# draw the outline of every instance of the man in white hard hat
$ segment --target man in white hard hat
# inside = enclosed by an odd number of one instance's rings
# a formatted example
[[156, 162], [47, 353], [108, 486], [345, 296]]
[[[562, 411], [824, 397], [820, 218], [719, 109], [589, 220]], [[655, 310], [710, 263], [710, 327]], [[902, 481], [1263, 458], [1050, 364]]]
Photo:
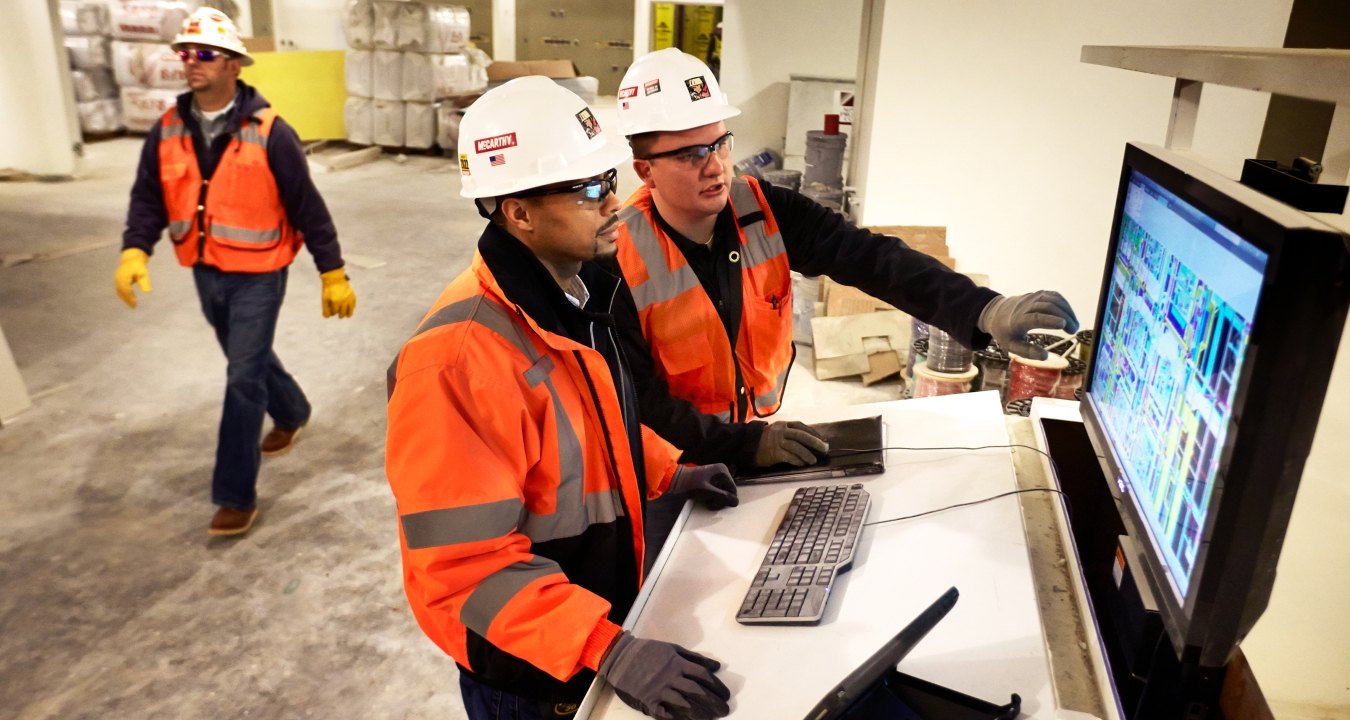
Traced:
[[[203, 311], [228, 359], [227, 383], [212, 483], [212, 501], [218, 507], [207, 530], [213, 536], [231, 536], [248, 532], [257, 517], [256, 486], [261, 456], [287, 452], [311, 415], [311, 404], [294, 379], [271, 350], [290, 265], [302, 244], [311, 252], [322, 279], [322, 315], [349, 318], [356, 306], [331, 217], [309, 175], [307, 161], [295, 131], [274, 113], [260, 93], [238, 79], [241, 67], [253, 62], [228, 17], [216, 9], [200, 8], [186, 19], [172, 45], [184, 63], [189, 89], [147, 134], [133, 187], [115, 282], [117, 293], [130, 308], [138, 304], [132, 285], [150, 293], [148, 258], [166, 226], [179, 264], [191, 267]], [[262, 438], [263, 416], [271, 416], [275, 426]]]
[[736, 491], [725, 465], [678, 466], [678, 451], [639, 423], [636, 394], [610, 317], [622, 280], [592, 261], [614, 253], [617, 231], [616, 164], [630, 157], [621, 135], [601, 126], [584, 101], [544, 77], [518, 78], [486, 93], [468, 109], [460, 126], [461, 195], [473, 199], [488, 222], [470, 266], [443, 291], [390, 368], [386, 471], [397, 505], [406, 594], [420, 627], [459, 665], [461, 694], [471, 720], [569, 718], [598, 672], [629, 705], [653, 717], [702, 719], [726, 716], [730, 692], [717, 677], [718, 662], [671, 643], [636, 637], [619, 629], [635, 598], [644, 573], [643, 523], [645, 499], [665, 493], [691, 494], [714, 510], [737, 504]]
[[825, 446], [810, 428], [799, 423], [753, 421], [778, 410], [793, 357], [790, 269], [812, 276], [823, 275], [865, 291], [947, 332], [968, 347], [983, 348], [992, 337], [1010, 351], [1043, 357], [1044, 351], [1026, 341], [1031, 328], [1077, 329], [1078, 323], [1067, 301], [1054, 291], [1004, 298], [899, 241], [855, 227], [842, 216], [797, 193], [748, 178], [732, 178], [733, 135], [723, 122], [740, 114], [722, 92], [716, 78], [700, 60], [671, 47], [640, 58], [628, 69], [618, 92], [620, 131], [631, 140], [635, 169], [643, 184], [625, 203], [617, 260], [632, 292], [638, 322], [620, 326], [641, 393], [643, 420], [686, 453], [685, 460], [706, 461], [710, 458], [750, 465], [809, 464]]

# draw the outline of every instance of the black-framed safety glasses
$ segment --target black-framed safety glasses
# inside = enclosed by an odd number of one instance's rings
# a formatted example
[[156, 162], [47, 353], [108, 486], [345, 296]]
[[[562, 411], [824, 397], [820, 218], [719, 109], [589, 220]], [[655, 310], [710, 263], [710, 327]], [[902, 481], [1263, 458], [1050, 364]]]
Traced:
[[211, 62], [220, 57], [225, 57], [228, 55], [225, 51], [210, 49], [199, 49], [193, 50], [181, 49], [176, 52], [181, 61], [186, 62], [190, 59], [194, 59], [200, 62]]
[[734, 147], [734, 134], [729, 131], [708, 145], [692, 145], [657, 153], [653, 153], [638, 159], [645, 160], [651, 160], [663, 158], [670, 158], [692, 168], [699, 168], [703, 167], [709, 156], [715, 153], [721, 159], [729, 159]]
[[550, 195], [579, 193], [578, 203], [586, 201], [603, 201], [609, 194], [617, 192], [617, 169], [611, 169], [598, 177], [592, 178], [569, 185], [533, 189], [510, 194], [510, 197], [524, 198]]

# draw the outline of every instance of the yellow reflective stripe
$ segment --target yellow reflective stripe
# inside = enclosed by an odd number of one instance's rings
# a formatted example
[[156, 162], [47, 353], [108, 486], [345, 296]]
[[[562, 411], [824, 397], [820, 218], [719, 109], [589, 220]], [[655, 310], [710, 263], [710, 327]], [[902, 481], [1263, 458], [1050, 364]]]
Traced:
[[211, 236], [236, 241], [262, 244], [278, 241], [281, 237], [281, 229], [277, 228], [265, 230], [257, 230], [228, 226], [215, 222], [211, 222]]
[[641, 312], [655, 303], [669, 301], [685, 291], [701, 286], [697, 276], [686, 262], [673, 270], [667, 268], [661, 243], [651, 222], [638, 208], [631, 206], [620, 210], [620, 221], [627, 227], [629, 236], [647, 271], [647, 279], [639, 284], [630, 286], [637, 310]]
[[[580, 441], [551, 378], [554, 362], [552, 358], [538, 352], [505, 308], [481, 295], [450, 304], [440, 309], [419, 326], [413, 337], [438, 327], [464, 321], [473, 322], [497, 334], [533, 363], [523, 376], [531, 387], [543, 384], [552, 397], [559, 455], [558, 459], [559, 477], [555, 513], [548, 516], [528, 515], [521, 519], [520, 530], [535, 542], [579, 535], [592, 522], [606, 522], [614, 519], [614, 503], [607, 493], [586, 494], [584, 480], [585, 464]], [[388, 396], [392, 397], [395, 388], [397, 358], [387, 371]]]
[[465, 507], [439, 509], [408, 514], [400, 517], [407, 547], [412, 550], [474, 542], [500, 537], [520, 525], [524, 505], [518, 498], [511, 499]]
[[460, 620], [465, 627], [485, 637], [494, 620], [507, 603], [527, 585], [540, 578], [561, 572], [560, 566], [555, 562], [539, 556], [534, 556], [528, 561], [513, 564], [493, 573], [480, 582], [467, 599], [461, 611]]

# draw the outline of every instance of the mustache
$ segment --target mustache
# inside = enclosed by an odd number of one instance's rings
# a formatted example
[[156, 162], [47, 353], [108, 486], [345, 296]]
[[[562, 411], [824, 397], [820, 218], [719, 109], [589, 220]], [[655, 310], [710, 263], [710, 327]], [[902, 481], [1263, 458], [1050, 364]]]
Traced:
[[608, 232], [620, 222], [617, 214], [611, 216], [609, 220], [598, 230], [596, 234], [597, 236], [602, 235]]

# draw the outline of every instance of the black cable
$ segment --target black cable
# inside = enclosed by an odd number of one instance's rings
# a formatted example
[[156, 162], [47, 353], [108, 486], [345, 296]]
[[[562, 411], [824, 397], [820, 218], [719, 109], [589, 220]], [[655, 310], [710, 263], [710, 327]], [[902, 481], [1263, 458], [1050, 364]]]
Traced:
[[[925, 447], [885, 446], [870, 450], [843, 448], [837, 449], [831, 448], [830, 455], [848, 455], [890, 450], [919, 451], [944, 450], [975, 450], [1024, 448], [1038, 453], [1047, 458], [1055, 474], [1059, 476], [1059, 469], [1051, 455], [1037, 447], [1018, 443], [977, 446], [937, 446]], [[1071, 504], [1066, 494], [1057, 488], [1043, 487], [1041, 488], [1026, 488], [1006, 492], [980, 499], [946, 506], [914, 514], [862, 524], [864, 527], [892, 523], [938, 513], [957, 508], [980, 504], [1012, 495], [1031, 492], [1051, 492], [1059, 495], [1067, 518], [1072, 516]]]

